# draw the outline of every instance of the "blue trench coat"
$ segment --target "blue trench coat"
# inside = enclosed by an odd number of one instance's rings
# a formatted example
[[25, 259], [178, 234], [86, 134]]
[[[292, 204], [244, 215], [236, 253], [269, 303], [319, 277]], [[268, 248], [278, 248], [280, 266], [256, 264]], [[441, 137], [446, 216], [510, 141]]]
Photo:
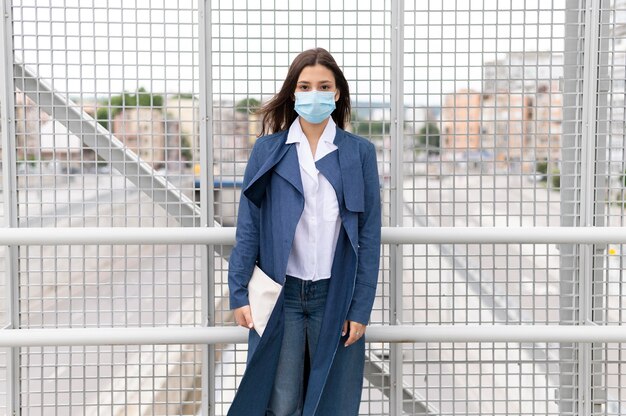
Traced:
[[[364, 337], [347, 348], [340, 343], [342, 325], [346, 319], [364, 324], [368, 323], [375, 296], [379, 267], [381, 219], [380, 192], [375, 147], [365, 139], [337, 128], [334, 143], [338, 149], [316, 162], [317, 168], [333, 186], [338, 200], [342, 224], [332, 267], [330, 284], [319, 341], [311, 365], [303, 409], [303, 416], [357, 416], [363, 380]], [[280, 284], [284, 284], [287, 264], [296, 228], [304, 207], [304, 196], [295, 144], [285, 144], [288, 134], [287, 130], [257, 139], [246, 169], [238, 217], [235, 246], [230, 257], [228, 275], [231, 309], [248, 305], [247, 286], [255, 264]], [[256, 334], [250, 337], [247, 367], [228, 415], [233, 416], [264, 416], [269, 402], [276, 370], [283, 334], [283, 298], [282, 292], [261, 340]]]

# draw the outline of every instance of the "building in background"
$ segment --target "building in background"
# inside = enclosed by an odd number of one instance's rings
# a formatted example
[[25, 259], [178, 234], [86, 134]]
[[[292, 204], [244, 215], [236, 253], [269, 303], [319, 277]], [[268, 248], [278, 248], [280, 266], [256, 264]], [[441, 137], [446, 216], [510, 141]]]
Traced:
[[165, 113], [168, 124], [168, 137], [175, 137], [174, 133], [170, 130], [174, 127], [169, 123], [175, 120], [178, 122], [177, 132], [182, 146], [191, 148], [191, 153], [188, 160], [200, 161], [200, 137], [199, 102], [196, 96], [189, 94], [168, 95], [165, 100], [163, 109]]
[[461, 153], [465, 152], [478, 151], [483, 147], [481, 143], [482, 95], [480, 92], [468, 89], [462, 89], [455, 93], [445, 97], [441, 113], [442, 124], [441, 141], [441, 147], [443, 154], [449, 158], [454, 158], [453, 153]]
[[113, 117], [111, 132], [129, 148], [133, 151], [144, 161], [152, 165], [153, 168], [159, 168], [164, 165], [165, 157], [165, 126], [162, 109], [157, 109], [146, 107], [140, 107], [136, 108], [125, 108]]
[[16, 161], [41, 160], [41, 130], [42, 114], [35, 102], [22, 92], [15, 93], [15, 129], [16, 151]]
[[441, 115], [442, 134], [441, 139], [442, 160], [495, 162], [495, 167], [509, 171], [535, 172], [537, 163], [548, 163], [556, 166], [560, 158], [562, 110], [562, 98], [557, 79], [562, 75], [562, 56], [549, 53], [513, 53], [500, 60], [484, 64], [483, 91], [464, 89], [445, 97]]

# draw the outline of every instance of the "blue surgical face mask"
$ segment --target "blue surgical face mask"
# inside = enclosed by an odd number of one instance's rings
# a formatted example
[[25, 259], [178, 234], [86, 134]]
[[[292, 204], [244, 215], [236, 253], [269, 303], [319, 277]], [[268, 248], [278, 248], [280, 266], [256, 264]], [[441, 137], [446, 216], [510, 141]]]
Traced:
[[314, 91], [298, 92], [295, 93], [295, 111], [303, 118], [307, 121], [313, 124], [319, 124], [328, 118], [335, 109], [335, 91]]

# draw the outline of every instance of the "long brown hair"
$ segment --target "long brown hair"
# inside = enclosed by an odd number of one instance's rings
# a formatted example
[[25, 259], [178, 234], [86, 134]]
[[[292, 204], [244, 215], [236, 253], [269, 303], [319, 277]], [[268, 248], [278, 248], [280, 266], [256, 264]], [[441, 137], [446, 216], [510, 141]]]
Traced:
[[323, 48], [316, 48], [301, 52], [293, 61], [289, 68], [286, 78], [279, 92], [259, 109], [257, 113], [262, 116], [262, 129], [259, 136], [284, 130], [288, 128], [297, 116], [294, 106], [293, 96], [301, 72], [305, 67], [321, 64], [333, 72], [335, 79], [335, 85], [341, 95], [336, 103], [336, 107], [331, 116], [338, 127], [342, 129], [350, 122], [351, 108], [348, 82], [331, 54]]

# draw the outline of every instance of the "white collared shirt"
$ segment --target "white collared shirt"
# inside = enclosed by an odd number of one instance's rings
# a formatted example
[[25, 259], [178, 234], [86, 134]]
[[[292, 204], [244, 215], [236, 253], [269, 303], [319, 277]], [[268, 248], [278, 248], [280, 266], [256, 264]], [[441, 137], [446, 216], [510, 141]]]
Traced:
[[319, 140], [314, 157], [310, 145], [300, 125], [298, 116], [290, 127], [286, 143], [296, 143], [305, 201], [304, 209], [297, 225], [293, 242], [286, 269], [286, 274], [305, 280], [319, 280], [331, 277], [331, 270], [336, 246], [341, 225], [338, 203], [334, 188], [326, 178], [317, 169], [314, 163], [338, 148], [333, 142], [336, 131], [336, 123], [330, 118]]

